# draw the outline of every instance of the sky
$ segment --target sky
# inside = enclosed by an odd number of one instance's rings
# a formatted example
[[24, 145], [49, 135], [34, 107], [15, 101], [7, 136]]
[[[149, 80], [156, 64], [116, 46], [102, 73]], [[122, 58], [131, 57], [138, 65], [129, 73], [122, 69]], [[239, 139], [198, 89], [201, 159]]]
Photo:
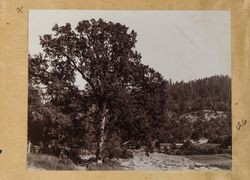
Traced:
[[[162, 74], [167, 80], [172, 78], [172, 81], [188, 81], [211, 76], [216, 74], [231, 75], [231, 16], [229, 11], [184, 11], [176, 10], [170, 11], [142, 10], [138, 11], [112, 10], [29, 10], [29, 39], [28, 48], [31, 55], [43, 52], [39, 43], [39, 36], [52, 33], [51, 29], [56, 24], [63, 25], [70, 22], [73, 28], [82, 20], [89, 20], [92, 18], [97, 19], [101, 18], [106, 21], [118, 22], [127, 26], [131, 30], [137, 32], [137, 37], [136, 50], [140, 52], [142, 56], [142, 63], [146, 64]], [[83, 83], [78, 75], [76, 80], [76, 84], [81, 87]]]

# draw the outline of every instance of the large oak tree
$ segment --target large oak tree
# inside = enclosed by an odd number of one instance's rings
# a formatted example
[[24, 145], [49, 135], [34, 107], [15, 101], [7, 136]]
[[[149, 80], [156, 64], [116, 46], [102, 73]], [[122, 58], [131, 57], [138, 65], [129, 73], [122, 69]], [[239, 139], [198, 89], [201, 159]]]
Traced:
[[[117, 129], [123, 132], [123, 139], [139, 141], [147, 145], [158, 136], [157, 131], [161, 123], [164, 118], [163, 114], [165, 106], [165, 89], [166, 83], [160, 73], [156, 72], [151, 68], [141, 63], [141, 55], [135, 49], [136, 38], [137, 34], [124, 25], [119, 23], [107, 22], [101, 19], [98, 20], [93, 19], [80, 21], [74, 30], [69, 23], [63, 26], [55, 25], [52, 29], [52, 34], [46, 34], [40, 37], [40, 43], [44, 51], [43, 55], [36, 55], [29, 59], [34, 63], [33, 71], [29, 73], [38, 79], [41, 84], [46, 87], [47, 99], [54, 105], [61, 108], [62, 113], [69, 114], [75, 112], [72, 118], [86, 118], [89, 114], [94, 118], [96, 125], [97, 148], [96, 149], [96, 160], [99, 161], [103, 160], [103, 152], [106, 139], [112, 130]], [[80, 90], [75, 84], [76, 76], [81, 77], [85, 82], [85, 90]]]

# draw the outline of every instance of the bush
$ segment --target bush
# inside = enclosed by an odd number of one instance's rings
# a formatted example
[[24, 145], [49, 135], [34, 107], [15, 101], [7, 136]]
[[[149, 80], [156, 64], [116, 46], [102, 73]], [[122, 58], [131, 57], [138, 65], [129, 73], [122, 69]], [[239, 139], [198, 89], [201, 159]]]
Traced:
[[119, 136], [115, 133], [113, 133], [111, 138], [106, 142], [104, 150], [104, 157], [105, 159], [120, 158], [124, 159], [133, 158], [133, 155], [131, 151], [127, 150], [125, 146], [122, 146], [121, 140]]
[[133, 158], [133, 153], [125, 148], [111, 146], [107, 146], [105, 149], [105, 158], [111, 159], [114, 158], [120, 158], [124, 159]]
[[123, 149], [122, 154], [120, 158], [125, 159], [133, 158], [133, 153], [130, 151], [126, 149]]
[[82, 164], [83, 162], [81, 158], [80, 157], [80, 152], [78, 148], [70, 148], [72, 149], [67, 149], [62, 151], [62, 154], [65, 154], [68, 158], [74, 162], [74, 164]]
[[192, 144], [190, 140], [186, 140], [188, 141], [185, 141], [183, 145], [182, 144], [181, 149], [183, 149], [184, 150], [189, 148]]
[[205, 154], [203, 155], [210, 154], [219, 154], [223, 153], [222, 148], [221, 149], [220, 144], [217, 144], [207, 143], [205, 144], [199, 144], [188, 146], [190, 147], [186, 149], [183, 153], [187, 155], [201, 155]]

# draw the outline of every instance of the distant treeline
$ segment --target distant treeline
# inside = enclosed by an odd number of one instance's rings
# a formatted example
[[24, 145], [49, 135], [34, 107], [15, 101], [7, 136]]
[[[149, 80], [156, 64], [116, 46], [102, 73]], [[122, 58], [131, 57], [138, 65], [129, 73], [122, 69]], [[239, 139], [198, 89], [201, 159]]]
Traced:
[[160, 129], [159, 136], [159, 141], [172, 143], [183, 142], [188, 139], [197, 140], [203, 137], [207, 138], [212, 143], [220, 144], [225, 147], [231, 145], [231, 79], [229, 76], [218, 75], [188, 82], [178, 82], [172, 83], [170, 79], [167, 84], [167, 94], [165, 118], [166, 118]]
[[168, 110], [179, 114], [183, 114], [189, 112], [203, 110], [231, 111], [231, 77], [224, 75], [216, 75], [214, 76], [205, 78], [191, 81], [187, 82], [174, 82], [174, 83], [169, 80], [167, 84], [167, 92], [168, 96], [167, 101], [167, 106]]

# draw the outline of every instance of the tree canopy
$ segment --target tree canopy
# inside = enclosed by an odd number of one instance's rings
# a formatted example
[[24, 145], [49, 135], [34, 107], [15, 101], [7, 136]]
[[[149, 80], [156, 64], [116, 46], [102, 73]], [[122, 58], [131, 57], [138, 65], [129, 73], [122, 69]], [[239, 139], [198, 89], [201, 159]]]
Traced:
[[[165, 101], [165, 89], [166, 83], [161, 74], [141, 62], [141, 55], [135, 49], [136, 38], [137, 34], [124, 25], [119, 23], [107, 22], [101, 19], [98, 20], [92, 19], [79, 22], [74, 30], [69, 23], [63, 26], [55, 25], [52, 29], [52, 34], [46, 34], [40, 37], [40, 43], [45, 53], [29, 57], [30, 68], [29, 71], [30, 79], [34, 79], [30, 83], [31, 88], [38, 83], [39, 89], [44, 86], [44, 100], [60, 110], [61, 113], [70, 117], [76, 132], [83, 132], [83, 127], [84, 122], [88, 121], [96, 131], [94, 140], [96, 143], [96, 158], [98, 160], [103, 158], [105, 144], [107, 137], [112, 135], [116, 130], [121, 137], [128, 137], [141, 143], [149, 145], [151, 140], [152, 135], [156, 137], [158, 128], [152, 128], [160, 125], [159, 122], [163, 121], [163, 117]], [[82, 78], [86, 83], [84, 90], [80, 90], [75, 84], [77, 76]]]

